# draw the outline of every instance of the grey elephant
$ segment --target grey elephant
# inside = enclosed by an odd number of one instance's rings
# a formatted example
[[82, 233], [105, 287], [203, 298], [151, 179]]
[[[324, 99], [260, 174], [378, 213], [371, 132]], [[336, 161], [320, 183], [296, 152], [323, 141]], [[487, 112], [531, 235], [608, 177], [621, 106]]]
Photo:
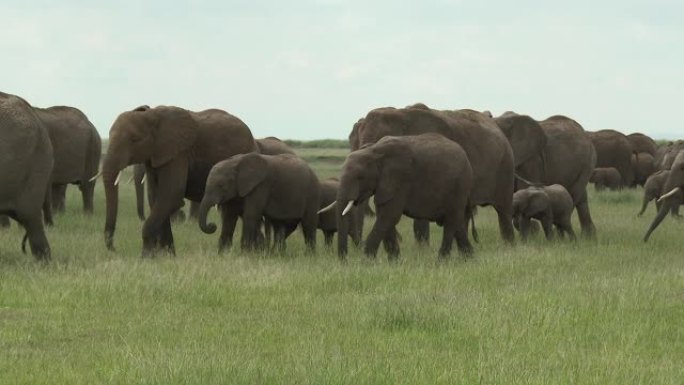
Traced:
[[[145, 221], [145, 192], [146, 170], [145, 164], [137, 164], [133, 166], [133, 175], [132, 180], [134, 184], [136, 195], [136, 209], [138, 217], [141, 221]], [[183, 202], [180, 209], [173, 213], [171, 217], [171, 222], [184, 222], [186, 219], [186, 215], [182, 208], [186, 204]], [[197, 218], [196, 214], [199, 206], [199, 202], [191, 202], [190, 215], [191, 218]], [[151, 204], [156, 198], [148, 195], [148, 200]], [[152, 190], [148, 188], [148, 194], [151, 194]]]
[[[336, 212], [332, 209], [336, 203], [337, 195], [339, 188], [339, 180], [336, 178], [330, 178], [320, 182], [320, 190], [318, 227], [324, 234], [324, 238], [326, 247], [332, 247], [334, 235], [338, 230], [338, 226]], [[362, 207], [358, 207], [353, 207], [347, 215], [351, 217], [349, 230], [353, 243], [358, 246], [361, 241], [359, 234], [354, 227], [358, 224], [357, 218], [360, 214]]]
[[471, 193], [473, 189], [473, 172], [466, 152], [460, 145], [438, 134], [430, 134], [384, 137], [374, 144], [350, 153], [343, 166], [336, 202], [339, 231], [338, 238], [338, 254], [342, 259], [347, 253], [347, 237], [350, 221], [346, 216], [351, 208], [374, 195], [376, 211], [376, 221], [366, 240], [364, 251], [367, 256], [374, 257], [382, 241], [390, 259], [396, 259], [400, 252], [395, 228], [403, 214], [415, 219], [434, 221], [443, 227], [443, 237], [438, 256], [445, 257], [450, 253], [454, 237], [460, 252], [467, 255], [473, 252], [467, 233]]
[[635, 174], [634, 185], [644, 186], [649, 176], [657, 171], [654, 157], [650, 154], [646, 152], [640, 152], [631, 156], [632, 165]]
[[[305, 161], [292, 154], [264, 155], [257, 153], [248, 153], [234, 156], [218, 163], [212, 168], [207, 179], [204, 196], [200, 204], [199, 215], [199, 226], [203, 232], [210, 234], [216, 232], [216, 225], [207, 221], [208, 210], [213, 206], [238, 205], [243, 220], [242, 243], [243, 249], [253, 249], [258, 246], [259, 228], [263, 216], [273, 225], [274, 235], [274, 248], [284, 251], [286, 238], [301, 224], [307, 248], [312, 252], [315, 248], [315, 243], [319, 204], [319, 183], [315, 174]], [[224, 216], [222, 232], [219, 243], [219, 250], [224, 249], [231, 238], [234, 223], [227, 223]]]
[[630, 142], [632, 146], [634, 152], [639, 153], [646, 153], [654, 157], [655, 157], [658, 147], [656, 142], [650, 137], [642, 133], [633, 133], [626, 136]]
[[621, 174], [616, 168], [612, 167], [602, 167], [598, 168], [595, 168], [592, 173], [589, 182], [594, 183], [595, 189], [598, 191], [602, 191], [606, 189], [613, 190], [617, 190], [621, 189], [624, 185]]
[[[508, 242], [514, 242], [514, 232], [511, 221], [512, 209], [512, 194], [514, 183], [514, 159], [510, 144], [492, 119], [477, 111], [467, 109], [457, 110], [435, 110], [422, 105], [399, 109], [388, 107], [374, 109], [368, 113], [358, 129], [358, 140], [360, 147], [374, 143], [385, 136], [416, 135], [427, 133], [437, 133], [459, 144], [466, 153], [472, 167], [474, 181], [470, 195], [470, 201], [473, 206], [493, 206], [497, 213], [500, 232], [503, 239]], [[416, 220], [414, 224], [414, 234], [418, 240], [427, 239], [428, 229], [427, 222]]]
[[[495, 119], [496, 123], [510, 141], [516, 161], [516, 173], [525, 179], [541, 185], [559, 184], [565, 187], [572, 197], [579, 219], [583, 236], [592, 238], [595, 234], [596, 229], [590, 214], [586, 187], [596, 163], [596, 154], [593, 144], [580, 124], [570, 118], [559, 115], [553, 116], [539, 122], [528, 116], [509, 112]], [[525, 183], [516, 183], [516, 189], [527, 187]]]
[[669, 175], [667, 175], [662, 191], [664, 192], [657, 200], [661, 205], [656, 216], [649, 227], [644, 237], [645, 243], [652, 233], [660, 224], [668, 213], [673, 211], [676, 207], [680, 205], [684, 196], [684, 150], [678, 153], [673, 161]]
[[[637, 215], [642, 216], [646, 209], [649, 202], [655, 199], [656, 201], [656, 212], [659, 211], [662, 204], [658, 200], [662, 194], [667, 193], [667, 191], [663, 191], [665, 184], [670, 173], [670, 170], [661, 170], [649, 176], [644, 186], [644, 193], [641, 210]], [[679, 215], [679, 204], [674, 204], [672, 208], [672, 215], [677, 216]], [[684, 196], [684, 192], [678, 190], [677, 195], [679, 198], [680, 205]]]
[[142, 106], [132, 111], [125, 112], [119, 115], [111, 127], [109, 135], [109, 148], [102, 167], [102, 171], [106, 202], [105, 241], [107, 248], [114, 250], [113, 238], [115, 230], [118, 206], [118, 186], [121, 170], [132, 164], [144, 163], [148, 165], [146, 183], [148, 187], [153, 190], [150, 216], [145, 221], [142, 232], [142, 256], [148, 256], [158, 250], [175, 251], [170, 219], [172, 214], [182, 206], [184, 198], [199, 202], [203, 197], [207, 176], [212, 166], [233, 155], [256, 151], [256, 146], [250, 130], [240, 119], [222, 110], [216, 109], [194, 112], [177, 107], [163, 106], [152, 108]]
[[54, 165], [51, 177], [52, 189], [51, 196], [52, 200], [51, 205], [52, 209], [58, 212], [64, 211], [66, 188], [68, 184], [77, 184], [81, 192], [83, 203], [83, 209], [86, 214], [92, 214], [95, 183], [94, 177], [98, 172], [102, 148], [100, 135], [84, 113], [76, 108], [65, 106], [55, 106], [47, 108], [34, 108], [37, 115], [47, 129], [53, 148]]
[[629, 187], [634, 185], [635, 173], [632, 163], [632, 155], [637, 154], [627, 136], [615, 130], [607, 130], [601, 130], [594, 132], [587, 132], [595, 148], [597, 157], [596, 168], [602, 168], [613, 167], [619, 171], [621, 178], [622, 186]]
[[571, 224], [571, 216], [574, 206], [572, 198], [568, 192], [562, 185], [555, 184], [548, 186], [532, 186], [516, 191], [513, 196], [513, 214], [514, 222], [521, 233], [521, 237], [524, 241], [528, 238], [530, 231], [531, 219], [538, 219], [541, 223], [547, 240], [553, 239], [553, 226], [555, 225], [562, 238], [566, 232], [571, 240], [575, 240], [576, 237]]
[[52, 145], [46, 128], [28, 102], [17, 96], [0, 92], [0, 155], [0, 203], [0, 214], [6, 215], [17, 221], [26, 231], [25, 239], [28, 240], [32, 254], [39, 260], [50, 260], [50, 247], [45, 233], [41, 211], [46, 201], [45, 197], [49, 190], [50, 177], [54, 163]]

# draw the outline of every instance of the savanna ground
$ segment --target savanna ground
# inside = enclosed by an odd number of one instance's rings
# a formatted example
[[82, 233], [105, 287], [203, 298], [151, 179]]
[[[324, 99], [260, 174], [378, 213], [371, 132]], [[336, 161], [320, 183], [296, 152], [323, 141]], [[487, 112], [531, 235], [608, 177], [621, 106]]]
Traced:
[[[114, 252], [106, 251], [103, 240], [104, 198], [99, 184], [95, 217], [84, 217], [76, 187], [68, 190], [67, 213], [56, 218], [56, 227], [47, 230], [54, 258], [47, 266], [20, 252], [21, 230], [15, 225], [0, 234], [0, 384], [227, 384], [683, 384], [684, 375], [684, 241], [680, 235], [683, 224], [668, 218], [647, 245], [640, 240], [655, 210], [637, 219], [642, 189], [596, 194], [591, 187], [591, 209], [599, 233], [596, 241], [546, 243], [541, 238], [511, 248], [500, 241], [493, 209], [481, 209], [476, 220], [481, 239], [474, 258], [468, 261], [455, 254], [448, 262], [438, 263], [435, 256], [441, 233], [433, 226], [431, 247], [422, 249], [413, 243], [410, 221], [401, 220], [401, 259], [397, 264], [388, 263], [382, 251], [376, 261], [367, 261], [358, 250], [352, 250], [347, 263], [341, 263], [334, 252], [323, 248], [321, 235], [316, 255], [306, 255], [299, 231], [288, 240], [286, 255], [244, 254], [237, 248], [221, 256], [216, 253], [217, 234], [205, 236], [193, 222], [173, 225], [178, 256], [140, 259], [140, 223], [135, 214], [132, 185], [123, 185]], [[347, 150], [341, 149], [300, 150], [322, 177], [335, 175]]]

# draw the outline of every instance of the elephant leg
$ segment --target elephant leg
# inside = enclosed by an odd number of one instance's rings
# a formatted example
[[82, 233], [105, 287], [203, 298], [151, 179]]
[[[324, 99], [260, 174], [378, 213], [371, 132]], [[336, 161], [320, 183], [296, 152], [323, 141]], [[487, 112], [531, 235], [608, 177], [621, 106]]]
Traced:
[[254, 250], [258, 245], [258, 235], [262, 221], [263, 215], [263, 208], [266, 203], [262, 204], [248, 197], [244, 201], [243, 212], [242, 217], [243, 221], [241, 245], [243, 250]]
[[67, 185], [65, 184], [51, 184], [51, 202], [53, 211], [61, 213], [65, 211], [65, 197]]
[[429, 244], [429, 231], [430, 233], [429, 225], [429, 221], [423, 220], [414, 219], [413, 224], [413, 229], [415, 238], [418, 244], [425, 245]]
[[[297, 228], [298, 223], [296, 222], [285, 222], [283, 226], [284, 230], [279, 250], [281, 253], [285, 251], [286, 244], [285, 241]], [[305, 231], [305, 240], [307, 244], [308, 251], [313, 251], [313, 248], [311, 246], [310, 240], [307, 239], [307, 235]], [[315, 237], [315, 228], [314, 230], [314, 239]], [[315, 239], [313, 244], [315, 245]]]
[[51, 257], [50, 247], [46, 236], [40, 212], [30, 214], [22, 213], [17, 213], [17, 221], [25, 228], [32, 254], [38, 260], [48, 261]]
[[266, 218], [264, 216], [263, 220], [264, 236], [264, 243], [266, 248], [270, 247], [272, 243], [276, 242], [275, 241], [274, 226], [272, 222]]
[[46, 194], [44, 199], [42, 208], [43, 214], [43, 218], [45, 225], [50, 226], [54, 224], [53, 220], [52, 207], [52, 195], [51, 190], [52, 190], [49, 186], [46, 190]]
[[314, 252], [316, 243], [316, 234], [318, 223], [318, 203], [316, 202], [315, 204], [311, 204], [306, 207], [304, 214], [301, 220], [301, 224], [304, 237], [305, 243], [309, 252]]
[[514, 230], [512, 222], [513, 215], [512, 202], [512, 194], [509, 194], [507, 201], [502, 199], [503, 202], [494, 204], [494, 207], [497, 213], [500, 232], [502, 239], [507, 243], [514, 243]]
[[228, 249], [232, 246], [234, 232], [238, 218], [242, 209], [239, 203], [230, 203], [226, 204], [220, 205], [220, 209], [222, 221], [222, 226], [218, 247], [220, 253]]
[[329, 231], [325, 230], [327, 231], [323, 231], [324, 235], [325, 248], [330, 249], [332, 248], [335, 231]]
[[[352, 210], [352, 215], [350, 223], [349, 235], [351, 236], [353, 243], [357, 246], [361, 244], [363, 234], [363, 230], [365, 219], [364, 211], [357, 207]], [[366, 200], [366, 204], [368, 204], [368, 200]]]
[[549, 241], [553, 240], [553, 221], [551, 217], [547, 214], [548, 215], [544, 215], [541, 219], [541, 222], [545, 237]]
[[172, 231], [171, 228], [171, 222], [170, 218], [162, 222], [161, 232], [159, 238], [158, 244], [161, 249], [166, 251], [175, 256], [175, 249]]
[[397, 237], [398, 232], [396, 231], [396, 227], [394, 227], [388, 231], [383, 239], [383, 246], [385, 250], [388, 255], [388, 261], [394, 261], [398, 260], [400, 250]]
[[557, 224], [558, 228], [563, 232], [567, 233], [569, 238], [572, 242], [576, 240], [576, 235], [572, 227], [570, 216], [567, 217]]
[[531, 224], [531, 220], [530, 217], [525, 216], [521, 216], [519, 223], [520, 227], [520, 233], [522, 241], [527, 241], [530, 231]]
[[591, 217], [587, 197], [586, 189], [581, 191], [580, 195], [576, 201], [575, 205], [580, 223], [581, 228], [581, 232], [583, 237], [593, 239], [596, 234], [596, 229]]
[[400, 205], [396, 202], [389, 202], [380, 207], [376, 207], [376, 221], [367, 238], [364, 249], [365, 254], [369, 257], [375, 258], [381, 241], [386, 237], [388, 232], [392, 231], [399, 221], [403, 211]]
[[90, 215], [94, 212], [94, 193], [95, 181], [91, 182], [87, 180], [81, 182], [79, 186], [82, 196], [84, 212], [85, 214]]

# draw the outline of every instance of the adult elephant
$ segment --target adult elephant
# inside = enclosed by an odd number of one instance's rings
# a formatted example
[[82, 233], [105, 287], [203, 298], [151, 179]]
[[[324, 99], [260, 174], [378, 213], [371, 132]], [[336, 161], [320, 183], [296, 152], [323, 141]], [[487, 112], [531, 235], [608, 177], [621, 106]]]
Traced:
[[273, 155], [286, 154], [297, 155], [295, 151], [287, 144], [283, 141], [278, 138], [274, 137], [268, 137], [264, 138], [258, 139], [256, 141], [259, 153], [267, 155]]
[[631, 160], [635, 175], [634, 185], [644, 186], [649, 176], [657, 171], [654, 157], [650, 153], [644, 152], [640, 152], [631, 156]]
[[665, 192], [658, 200], [657, 202], [661, 203], [660, 207], [656, 216], [649, 227], [644, 237], [644, 243], [648, 240], [653, 231], [657, 228], [668, 213], [675, 210], [682, 201], [682, 194], [684, 191], [684, 150], [678, 152], [672, 164], [669, 174], [666, 179], [662, 191]]
[[213, 165], [236, 154], [252, 152], [257, 150], [253, 136], [246, 124], [236, 117], [222, 110], [216, 109], [194, 112], [171, 106], [161, 106], [153, 108], [143, 106], [132, 111], [125, 112], [119, 115], [110, 129], [109, 147], [102, 169], [106, 200], [105, 242], [109, 250], [115, 249], [113, 239], [115, 230], [118, 206], [118, 182], [121, 170], [132, 164], [147, 163], [147, 185], [155, 192], [150, 215], [144, 223], [142, 233], [142, 255], [147, 256], [160, 249], [175, 253], [170, 221], [171, 214], [180, 208], [184, 197], [194, 201], [202, 201], [207, 175]]
[[[592, 237], [595, 233], [595, 227], [591, 218], [588, 204], [586, 188], [596, 163], [596, 155], [594, 147], [580, 124], [568, 117], [557, 115], [539, 122], [528, 116], [510, 112], [494, 119], [509, 140], [516, 159], [516, 172], [525, 179], [546, 185], [559, 184], [566, 188], [571, 196], [579, 217], [583, 236]], [[526, 187], [526, 183], [518, 183], [517, 189]]]
[[633, 133], [626, 136], [632, 146], [633, 150], [637, 153], [647, 153], [654, 157], [656, 154], [658, 146], [656, 142], [650, 137], [642, 133]]
[[682, 150], [684, 150], [684, 140], [678, 140], [673, 142], [669, 142], [666, 144], [658, 148], [655, 159], [656, 167], [659, 170], [667, 170], [671, 169], [673, 163], [678, 153]]
[[51, 208], [55, 211], [60, 212], [64, 211], [66, 186], [70, 184], [78, 185], [82, 195], [84, 212], [92, 215], [95, 183], [94, 177], [98, 172], [101, 154], [101, 137], [94, 126], [83, 112], [76, 108], [65, 106], [54, 106], [47, 108], [34, 108], [36, 114], [46, 127], [53, 147], [54, 166], [51, 178]]
[[593, 144], [596, 151], [596, 168], [614, 167], [620, 172], [624, 186], [629, 187], [634, 185], [635, 175], [631, 158], [635, 152], [633, 147], [627, 136], [615, 130], [606, 129], [587, 133]]
[[[136, 164], [133, 168], [133, 175], [132, 180], [135, 186], [136, 198], [136, 209], [138, 217], [141, 221], [145, 221], [145, 192], [146, 170], [146, 164]], [[181, 209], [180, 209], [174, 213], [171, 218], [172, 222], [183, 222], [186, 218], [185, 212]], [[191, 202], [190, 216], [192, 217], [193, 210], [198, 210], [199, 204], [198, 202]], [[151, 196], [152, 189], [148, 189], [148, 199], [150, 206], [155, 199], [155, 197]], [[197, 218], [196, 214], [193, 218]]]
[[52, 146], [47, 130], [29, 103], [17, 96], [0, 92], [0, 214], [7, 215], [17, 221], [25, 228], [31, 251], [37, 259], [46, 260], [50, 259], [50, 247], [44, 230], [41, 212], [49, 186], [53, 165], [53, 153]]
[[[500, 230], [503, 239], [511, 243], [514, 238], [512, 222], [512, 194], [514, 182], [514, 162], [513, 153], [507, 140], [492, 119], [477, 111], [467, 109], [450, 111], [443, 111], [431, 109], [421, 104], [399, 109], [388, 107], [374, 109], [367, 114], [358, 130], [359, 143], [360, 147], [374, 143], [386, 136], [396, 136], [417, 135], [425, 133], [438, 133], [461, 145], [468, 157], [473, 169], [473, 185], [470, 195], [470, 203], [474, 206], [492, 205], [497, 212]], [[346, 241], [346, 234], [340, 233], [338, 239]]]

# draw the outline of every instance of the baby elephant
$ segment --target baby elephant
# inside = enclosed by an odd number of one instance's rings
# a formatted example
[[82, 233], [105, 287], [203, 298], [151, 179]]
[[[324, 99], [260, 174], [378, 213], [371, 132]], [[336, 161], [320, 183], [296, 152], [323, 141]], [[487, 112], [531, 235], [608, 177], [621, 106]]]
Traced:
[[589, 182], [594, 183], [596, 191], [601, 191], [607, 188], [611, 190], [618, 190], [622, 188], [623, 184], [622, 177], [620, 173], [616, 168], [612, 167], [607, 167], [603, 168], [595, 168], [591, 174]]
[[[667, 179], [670, 174], [670, 170], [661, 170], [649, 176], [644, 185], [644, 195], [641, 209], [637, 216], [641, 216], [645, 211], [649, 202], [652, 200], [656, 199], [656, 207], [659, 212], [661, 204], [657, 200], [664, 193], [663, 189]], [[675, 205], [672, 210], [671, 214], [675, 216], [679, 216], [679, 205]]]
[[236, 155], [216, 164], [209, 173], [199, 211], [199, 227], [206, 233], [210, 234], [216, 231], [216, 225], [212, 223], [207, 224], [207, 213], [211, 207], [218, 204], [221, 210], [223, 225], [219, 248], [223, 249], [231, 241], [237, 217], [241, 214], [243, 219], [242, 248], [253, 249], [258, 243], [260, 226], [263, 216], [274, 226], [274, 246], [284, 252], [285, 240], [301, 222], [306, 245], [311, 252], [315, 247], [316, 230], [318, 221], [319, 185], [317, 177], [305, 161], [293, 154], [267, 155], [253, 153]]
[[535, 219], [540, 220], [546, 237], [549, 241], [553, 238], [552, 225], [556, 226], [561, 236], [566, 232], [573, 241], [575, 238], [575, 234], [572, 228], [571, 221], [571, 216], [574, 206], [572, 198], [568, 192], [562, 185], [556, 184], [548, 186], [535, 186], [516, 191], [513, 196], [513, 218], [515, 226], [520, 232], [523, 240], [526, 240], [530, 231], [531, 219]]

